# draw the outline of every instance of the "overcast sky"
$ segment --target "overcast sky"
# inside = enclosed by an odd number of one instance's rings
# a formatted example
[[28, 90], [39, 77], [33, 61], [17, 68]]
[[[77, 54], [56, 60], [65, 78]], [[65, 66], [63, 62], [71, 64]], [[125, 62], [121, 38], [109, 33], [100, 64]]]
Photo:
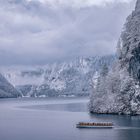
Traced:
[[43, 64], [50, 63], [58, 61], [68, 61], [77, 57], [83, 56], [85, 57], [99, 55], [106, 55], [115, 53], [116, 49], [116, 45], [126, 18], [131, 12], [134, 8], [135, 0], [0, 0], [0, 65], [14, 65], [21, 64], [19, 65], [34, 64]]

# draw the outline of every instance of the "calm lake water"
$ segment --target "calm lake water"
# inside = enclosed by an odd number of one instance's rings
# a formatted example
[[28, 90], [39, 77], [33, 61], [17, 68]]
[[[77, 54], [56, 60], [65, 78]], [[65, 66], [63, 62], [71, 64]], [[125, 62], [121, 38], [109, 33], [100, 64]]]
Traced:
[[[99, 115], [90, 115], [87, 110], [88, 99], [81, 98], [79, 99], [73, 98], [65, 99], [60, 98], [56, 99], [57, 98], [41, 99], [28, 99], [1, 99], [0, 102], [0, 140], [140, 140], [140, 116], [136, 116], [130, 117], [131, 116]], [[115, 128], [111, 129], [78, 129], [74, 126], [80, 121], [85, 121], [108, 122], [112, 122], [115, 124]]]

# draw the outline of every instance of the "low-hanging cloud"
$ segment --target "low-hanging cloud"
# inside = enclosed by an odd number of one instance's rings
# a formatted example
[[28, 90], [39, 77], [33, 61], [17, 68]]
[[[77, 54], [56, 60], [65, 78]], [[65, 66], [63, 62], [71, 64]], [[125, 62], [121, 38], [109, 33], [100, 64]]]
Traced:
[[132, 1], [133, 0], [27, 0], [30, 1], [39, 1], [43, 3], [50, 4], [50, 5], [55, 7], [59, 5], [67, 6], [71, 7], [75, 7], [79, 8], [84, 7], [99, 6], [104, 6], [109, 3], [115, 3], [113, 2], [118, 3], [128, 3]]
[[118, 0], [117, 2], [113, 2], [113, 0], [86, 0], [88, 1], [80, 0], [69, 0], [71, 1], [62, 0], [0, 0], [0, 62], [1, 65], [26, 64], [44, 64], [49, 62], [69, 60], [80, 56], [84, 56], [105, 55], [115, 53], [115, 49], [117, 41], [121, 31], [121, 29], [126, 17], [130, 12], [134, 6], [135, 1], [127, 0]]

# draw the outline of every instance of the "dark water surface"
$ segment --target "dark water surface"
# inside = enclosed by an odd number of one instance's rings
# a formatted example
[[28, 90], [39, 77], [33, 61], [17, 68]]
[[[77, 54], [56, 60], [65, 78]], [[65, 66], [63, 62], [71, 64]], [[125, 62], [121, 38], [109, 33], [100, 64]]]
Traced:
[[[130, 117], [131, 116], [99, 115], [90, 115], [87, 110], [87, 105], [88, 99], [81, 98], [79, 99], [66, 99], [58, 98], [60, 99], [52, 98], [47, 99], [1, 99], [0, 102], [0, 140], [140, 140], [140, 116], [136, 116]], [[112, 122], [115, 124], [115, 128], [111, 129], [78, 129], [74, 126], [80, 121], [85, 121], [108, 122]]]

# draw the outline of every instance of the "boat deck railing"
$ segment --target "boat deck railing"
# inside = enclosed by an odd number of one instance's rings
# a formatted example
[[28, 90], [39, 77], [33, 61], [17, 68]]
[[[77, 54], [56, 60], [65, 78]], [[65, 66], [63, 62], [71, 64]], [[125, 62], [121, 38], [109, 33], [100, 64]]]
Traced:
[[113, 126], [113, 123], [87, 123], [81, 122], [77, 125], [84, 126]]

